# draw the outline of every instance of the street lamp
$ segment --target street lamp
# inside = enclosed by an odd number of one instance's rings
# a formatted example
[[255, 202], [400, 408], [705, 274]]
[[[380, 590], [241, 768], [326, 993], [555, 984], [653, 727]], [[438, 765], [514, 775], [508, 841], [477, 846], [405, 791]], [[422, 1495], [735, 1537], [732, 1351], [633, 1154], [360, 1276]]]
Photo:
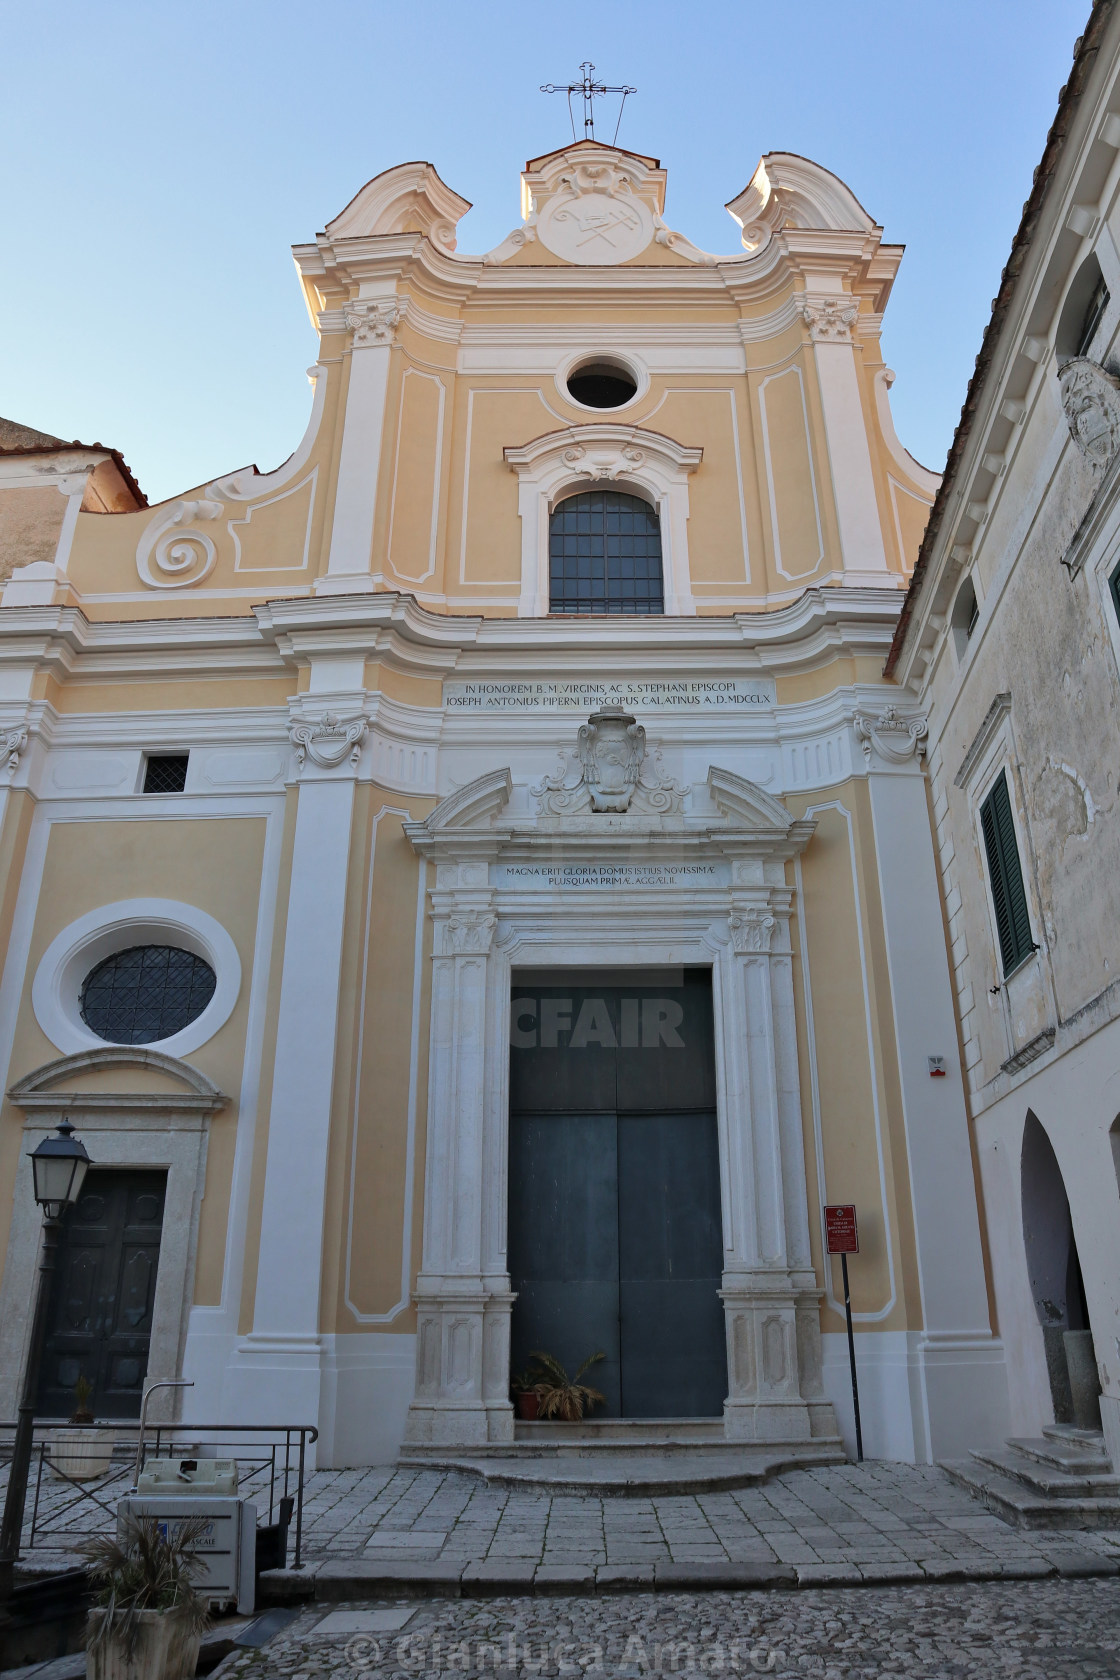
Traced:
[[31, 1153], [35, 1200], [43, 1209], [43, 1232], [36, 1297], [0, 1535], [0, 1596], [7, 1599], [11, 1595], [21, 1536], [32, 1447], [34, 1419], [42, 1354], [45, 1341], [51, 1279], [55, 1270], [62, 1215], [78, 1198], [91, 1160], [67, 1119], [59, 1122], [56, 1135], [45, 1138]]

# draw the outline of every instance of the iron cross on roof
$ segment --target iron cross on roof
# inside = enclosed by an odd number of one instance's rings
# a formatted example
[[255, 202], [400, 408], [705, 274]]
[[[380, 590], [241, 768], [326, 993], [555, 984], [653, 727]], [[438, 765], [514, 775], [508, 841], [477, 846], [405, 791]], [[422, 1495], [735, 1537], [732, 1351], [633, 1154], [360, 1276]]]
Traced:
[[594, 80], [595, 64], [586, 61], [580, 65], [582, 81], [568, 85], [544, 84], [539, 90], [546, 93], [563, 93], [567, 94], [569, 113], [572, 125], [573, 141], [575, 137], [575, 124], [572, 103], [573, 93], [583, 98], [585, 139], [595, 140], [593, 98], [617, 93], [622, 96], [612, 144], [616, 142], [625, 100], [628, 95], [638, 91], [635, 87], [626, 85], [610, 86]]

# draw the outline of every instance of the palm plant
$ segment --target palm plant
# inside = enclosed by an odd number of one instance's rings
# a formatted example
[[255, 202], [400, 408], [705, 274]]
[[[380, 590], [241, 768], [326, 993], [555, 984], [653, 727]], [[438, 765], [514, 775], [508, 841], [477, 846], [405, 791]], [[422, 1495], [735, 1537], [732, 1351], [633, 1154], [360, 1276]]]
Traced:
[[173, 1524], [156, 1518], [130, 1515], [123, 1517], [118, 1535], [93, 1537], [81, 1547], [94, 1588], [94, 1605], [105, 1613], [95, 1619], [89, 1642], [91, 1648], [118, 1634], [129, 1658], [135, 1646], [141, 1611], [160, 1611], [178, 1621], [188, 1636], [202, 1635], [209, 1622], [206, 1604], [195, 1589], [194, 1581], [207, 1567], [195, 1548], [210, 1526], [206, 1518], [189, 1518]]
[[558, 1360], [544, 1352], [533, 1352], [530, 1357], [537, 1370], [533, 1387], [539, 1398], [539, 1415], [543, 1420], [556, 1419], [576, 1423], [597, 1404], [605, 1404], [605, 1397], [598, 1389], [582, 1383], [581, 1379], [592, 1366], [606, 1357], [602, 1351], [591, 1354], [580, 1366], [572, 1379]]

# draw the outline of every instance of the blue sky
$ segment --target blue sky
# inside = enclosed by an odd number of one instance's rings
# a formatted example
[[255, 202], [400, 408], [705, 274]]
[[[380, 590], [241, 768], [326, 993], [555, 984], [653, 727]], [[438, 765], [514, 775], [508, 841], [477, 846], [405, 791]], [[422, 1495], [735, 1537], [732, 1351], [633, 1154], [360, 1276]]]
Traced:
[[679, 0], [571, 0], [561, 6], [336, 0], [329, 8], [274, 0], [28, 5], [0, 0], [5, 66], [0, 135], [5, 160], [0, 278], [0, 413], [61, 435], [119, 447], [153, 502], [251, 461], [269, 470], [296, 447], [310, 404], [304, 372], [316, 349], [287, 248], [316, 234], [369, 177], [397, 162], [424, 157], [475, 207], [460, 225], [460, 250], [485, 251], [519, 221], [519, 172], [525, 161], [571, 137], [564, 100], [538, 93], [540, 82], [568, 82], [588, 58], [606, 81], [635, 83], [618, 142], [659, 157], [669, 172], [667, 221], [709, 250], [734, 251], [737, 231], [724, 209], [768, 149], [802, 152], [838, 173], [906, 255], [885, 322], [885, 351], [898, 376], [891, 398], [900, 439], [930, 467], [943, 464], [984, 324], [1090, 0], [873, 0], [681, 4]]

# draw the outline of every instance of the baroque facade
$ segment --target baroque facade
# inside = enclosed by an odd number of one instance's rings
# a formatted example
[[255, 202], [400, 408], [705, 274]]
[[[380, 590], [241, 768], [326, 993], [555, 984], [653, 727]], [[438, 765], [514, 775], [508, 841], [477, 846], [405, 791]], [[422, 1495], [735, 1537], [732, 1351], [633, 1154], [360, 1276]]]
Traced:
[[928, 718], [929, 772], [963, 1050], [989, 1239], [996, 1309], [1008, 1360], [1014, 1434], [1035, 1436], [1050, 1420], [1101, 1427], [1113, 1465], [1120, 1464], [1120, 1043], [1116, 879], [1120, 860], [1115, 749], [1120, 667], [1120, 18], [1110, 0], [1093, 7], [1004, 275], [887, 668]]
[[103, 1414], [135, 1412], [144, 1379], [189, 1378], [182, 1415], [196, 1422], [315, 1423], [321, 1464], [516, 1448], [543, 1425], [516, 1424], [509, 1390], [526, 1353], [544, 1345], [570, 1366], [598, 1350], [606, 1411], [658, 1432], [827, 1456], [853, 1437], [839, 1266], [824, 1253], [823, 1205], [856, 1204], [861, 1248], [850, 1269], [868, 1452], [923, 1461], [1001, 1438], [1009, 1423], [1004, 1353], [993, 1312], [927, 797], [924, 703], [882, 673], [938, 482], [895, 439], [879, 330], [901, 256], [843, 182], [803, 157], [770, 153], [728, 208], [740, 233], [733, 255], [704, 253], [664, 221], [666, 174], [655, 159], [584, 141], [526, 165], [520, 226], [484, 257], [461, 254], [455, 228], [469, 206], [425, 163], [379, 174], [295, 259], [320, 342], [307, 435], [275, 472], [246, 467], [149, 508], [119, 455], [8, 427], [0, 439], [0, 513], [6, 577], [0, 609], [0, 904], [6, 952], [0, 988], [3, 1403], [11, 1410], [37, 1248], [26, 1149], [67, 1112], [97, 1163], [70, 1229], [62, 1292], [54, 1303], [41, 1409], [57, 1416], [83, 1373]]

